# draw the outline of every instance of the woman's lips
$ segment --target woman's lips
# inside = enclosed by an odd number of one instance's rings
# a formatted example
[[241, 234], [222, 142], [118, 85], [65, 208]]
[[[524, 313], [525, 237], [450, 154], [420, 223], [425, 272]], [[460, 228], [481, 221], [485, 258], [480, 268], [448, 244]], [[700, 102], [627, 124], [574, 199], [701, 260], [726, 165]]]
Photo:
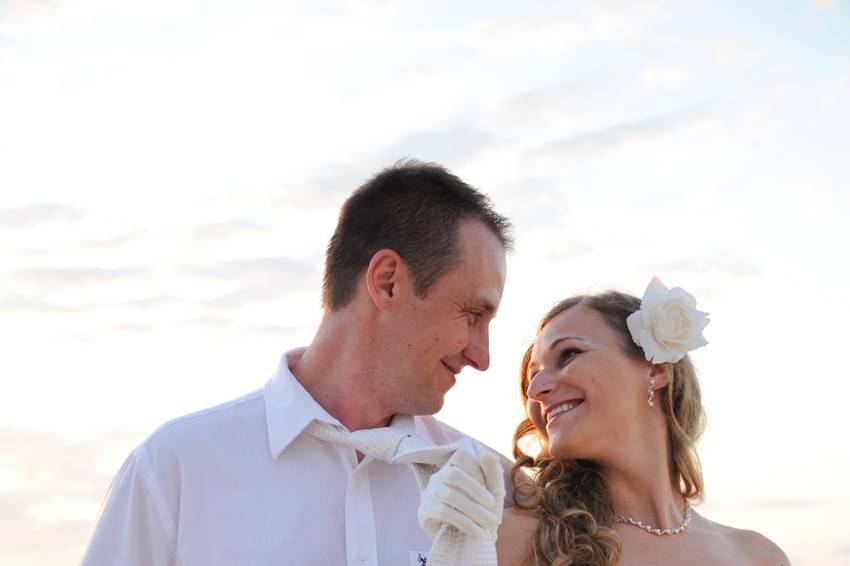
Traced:
[[547, 419], [547, 426], [562, 416], [571, 412], [583, 404], [584, 399], [575, 399], [560, 404], [549, 410], [546, 415]]

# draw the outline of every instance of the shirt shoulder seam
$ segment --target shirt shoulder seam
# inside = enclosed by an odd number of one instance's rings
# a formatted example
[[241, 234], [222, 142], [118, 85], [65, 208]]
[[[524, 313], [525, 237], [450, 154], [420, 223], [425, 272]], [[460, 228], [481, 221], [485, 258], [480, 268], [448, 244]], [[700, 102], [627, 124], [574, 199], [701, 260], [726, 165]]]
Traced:
[[139, 467], [140, 484], [143, 490], [154, 506], [158, 519], [157, 523], [163, 531], [169, 546], [169, 553], [173, 560], [176, 556], [176, 536], [177, 522], [168, 509], [161, 492], [156, 481], [155, 475], [145, 447], [140, 446], [131, 453]]
[[226, 411], [235, 407], [248, 403], [257, 399], [263, 397], [263, 390], [259, 389], [251, 392], [236, 399], [181, 416], [172, 419], [161, 425], [151, 436], [171, 428], [186, 421], [189, 421], [206, 416]]

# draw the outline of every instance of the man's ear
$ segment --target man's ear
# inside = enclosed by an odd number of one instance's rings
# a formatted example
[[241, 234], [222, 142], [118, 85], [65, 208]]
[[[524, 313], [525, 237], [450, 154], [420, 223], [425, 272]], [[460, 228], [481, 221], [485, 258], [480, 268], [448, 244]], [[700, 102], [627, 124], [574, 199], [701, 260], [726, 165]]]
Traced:
[[376, 252], [372, 257], [366, 270], [365, 277], [366, 288], [373, 303], [380, 309], [387, 308], [399, 292], [399, 284], [406, 275], [405, 265], [398, 253], [390, 249], [383, 249]]
[[672, 376], [673, 365], [669, 363], [665, 363], [661, 364], [651, 364], [649, 377], [655, 380], [655, 388], [659, 389], [669, 384]]

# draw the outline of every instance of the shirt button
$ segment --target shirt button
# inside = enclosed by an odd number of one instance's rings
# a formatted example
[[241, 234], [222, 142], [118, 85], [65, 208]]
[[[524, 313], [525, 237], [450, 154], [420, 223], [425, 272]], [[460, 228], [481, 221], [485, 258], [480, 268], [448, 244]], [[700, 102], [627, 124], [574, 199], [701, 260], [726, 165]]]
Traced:
[[365, 562], [368, 558], [369, 556], [369, 552], [364, 549], [362, 549], [358, 551], [357, 555], [357, 559], [361, 561], [361, 562]]
[[356, 478], [353, 483], [355, 488], [359, 489], [363, 487], [363, 480], [360, 478]]

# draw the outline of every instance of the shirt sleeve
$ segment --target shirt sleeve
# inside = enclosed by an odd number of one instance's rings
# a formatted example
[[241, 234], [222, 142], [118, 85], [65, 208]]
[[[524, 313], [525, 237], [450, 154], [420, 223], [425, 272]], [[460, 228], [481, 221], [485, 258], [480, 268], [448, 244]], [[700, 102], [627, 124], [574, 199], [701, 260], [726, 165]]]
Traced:
[[81, 566], [174, 566], [176, 525], [162, 497], [143, 445], [131, 453], [113, 480], [82, 559]]

